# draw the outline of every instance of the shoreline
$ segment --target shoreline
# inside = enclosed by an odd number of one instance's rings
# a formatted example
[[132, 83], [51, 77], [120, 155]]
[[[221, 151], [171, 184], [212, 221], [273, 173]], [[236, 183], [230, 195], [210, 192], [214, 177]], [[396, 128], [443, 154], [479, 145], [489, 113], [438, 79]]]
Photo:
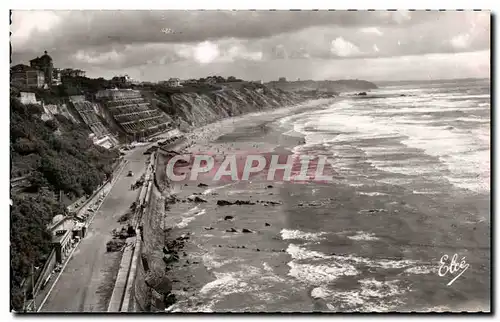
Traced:
[[[216, 122], [208, 124], [196, 129], [187, 135], [186, 136], [187, 141], [197, 142], [196, 145], [199, 146], [206, 144], [220, 136], [231, 132], [236, 127], [250, 118], [263, 118], [272, 117], [266, 122], [272, 122], [281, 117], [286, 115], [290, 115], [291, 112], [304, 112], [308, 110], [316, 110], [327, 104], [333, 104], [346, 99], [345, 97], [337, 97], [334, 98], [310, 100], [296, 105], [278, 108], [241, 115], [220, 120]], [[191, 146], [183, 149], [179, 152], [192, 152]]]
[[[171, 188], [176, 200], [168, 204], [169, 210], [163, 214], [163, 221], [169, 228], [167, 241], [182, 241], [183, 246], [175, 251], [179, 258], [169, 264], [168, 275], [172, 282], [173, 293], [178, 300], [166, 311], [173, 312], [324, 312], [358, 310], [419, 310], [429, 307], [429, 300], [433, 301], [433, 307], [447, 307], [451, 310], [449, 299], [457, 296], [464, 297], [469, 292], [465, 283], [459, 284], [453, 289], [441, 289], [431, 298], [424, 293], [416, 298], [408, 298], [406, 303], [400, 302], [411, 282], [420, 285], [440, 285], [443, 281], [434, 271], [434, 259], [458, 247], [477, 252], [476, 256], [470, 259], [473, 270], [467, 274], [481, 274], [487, 249], [457, 242], [457, 235], [450, 234], [448, 218], [440, 218], [439, 213], [446, 213], [447, 203], [441, 204], [440, 196], [418, 194], [408, 195], [408, 191], [396, 185], [381, 183], [360, 186], [340, 180], [329, 184], [308, 183], [302, 184], [257, 182], [216, 183], [201, 179], [186, 184], [173, 184]], [[280, 151], [302, 144], [301, 138], [286, 135], [275, 122], [278, 118], [290, 115], [292, 111], [288, 108], [268, 115], [257, 113], [220, 121], [219, 126], [207, 125], [196, 134], [199, 139], [187, 152], [214, 151], [231, 154], [250, 149], [261, 152]], [[217, 206], [219, 200], [237, 201], [241, 200], [252, 204]], [[297, 108], [297, 113], [322, 108], [320, 104], [314, 107]], [[207, 202], [196, 203], [188, 198], [196, 194]], [[488, 227], [479, 221], [476, 234], [481, 234]], [[367, 167], [360, 159], [357, 167]], [[340, 288], [333, 294], [328, 287]], [[380, 294], [373, 299], [365, 294]], [[346, 301], [350, 297], [355, 298], [354, 302]], [[276, 203], [266, 205], [260, 201]], [[423, 225], [426, 230], [416, 229]], [[340, 100], [331, 100], [330, 105]]]

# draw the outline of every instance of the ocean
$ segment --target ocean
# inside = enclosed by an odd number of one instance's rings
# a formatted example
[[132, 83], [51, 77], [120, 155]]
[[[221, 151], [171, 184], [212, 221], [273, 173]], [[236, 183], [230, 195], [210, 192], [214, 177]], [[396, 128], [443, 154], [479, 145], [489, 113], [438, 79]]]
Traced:
[[[178, 234], [190, 233], [192, 246], [187, 247], [191, 264], [198, 261], [207, 274], [205, 280], [187, 273], [173, 273], [176, 279], [193, 278], [196, 282], [180, 282], [186, 291], [178, 293], [179, 301], [169, 310], [184, 312], [202, 311], [219, 312], [320, 312], [486, 311], [490, 311], [490, 80], [458, 80], [451, 81], [393, 84], [371, 91], [365, 96], [344, 95], [342, 99], [318, 101], [316, 108], [264, 121], [265, 115], [252, 122], [250, 118], [234, 133], [218, 138], [210, 148], [227, 151], [263, 144], [298, 155], [326, 155], [333, 160], [332, 170], [335, 180], [331, 183], [273, 183], [272, 189], [256, 181], [210, 186], [203, 194], [210, 202], [194, 207], [180, 203], [168, 215]], [[216, 207], [211, 201], [221, 197], [246, 199], [273, 198], [283, 203], [276, 207], [245, 206]], [[454, 254], [462, 266], [446, 270]], [[241, 227], [249, 228], [253, 234], [237, 233]], [[182, 187], [186, 195], [196, 188]], [[235, 233], [226, 232], [230, 227], [237, 227]], [[229, 221], [221, 219], [228, 215], [235, 218]]]

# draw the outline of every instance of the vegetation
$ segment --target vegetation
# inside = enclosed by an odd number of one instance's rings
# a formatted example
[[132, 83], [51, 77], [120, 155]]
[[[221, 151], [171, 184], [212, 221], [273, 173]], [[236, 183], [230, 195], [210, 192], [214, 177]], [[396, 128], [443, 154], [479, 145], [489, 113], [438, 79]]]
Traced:
[[119, 155], [118, 151], [110, 150], [94, 145], [89, 138], [90, 131], [82, 124], [74, 124], [63, 116], [58, 116], [54, 119], [46, 121], [41, 120], [42, 108], [36, 105], [23, 105], [16, 99], [11, 97], [11, 109], [10, 113], [11, 177], [28, 175], [31, 185], [27, 191], [11, 197], [13, 201], [11, 208], [11, 268], [12, 308], [19, 310], [22, 305], [21, 282], [28, 274], [32, 263], [37, 266], [42, 265], [50, 250], [51, 235], [46, 229], [54, 215], [65, 213], [64, 207], [53, 197], [62, 191], [71, 201], [85, 194], [90, 194], [105, 180], [112, 174], [112, 167]]
[[11, 197], [12, 201], [11, 211], [10, 232], [11, 274], [11, 309], [18, 310], [22, 310], [24, 295], [21, 286], [22, 282], [30, 273], [31, 269], [31, 265], [41, 268], [51, 251], [51, 234], [46, 228], [47, 223], [50, 223], [52, 217], [58, 214], [64, 214], [65, 209], [49, 195], [41, 193], [35, 196], [25, 195], [15, 195]]

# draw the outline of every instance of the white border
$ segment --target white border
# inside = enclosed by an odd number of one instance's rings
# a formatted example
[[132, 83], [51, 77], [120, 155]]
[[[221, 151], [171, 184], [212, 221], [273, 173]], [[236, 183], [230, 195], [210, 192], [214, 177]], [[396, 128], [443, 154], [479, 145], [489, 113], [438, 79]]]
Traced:
[[[9, 7], [2, 8], [3, 20], [7, 18], [7, 9], [154, 9], [286, 9], [409, 9], [490, 9], [495, 13], [499, 13], [499, 1], [467, 0], [442, 1], [430, 0], [417, 0], [411, 1], [386, 0], [370, 1], [354, 0], [338, 2], [319, 0], [298, 1], [294, 0], [253, 0], [225, 1], [219, 0], [201, 1], [190, 1], [186, 0], [162, 2], [157, 0], [125, 1], [102, 1], [97, 0], [75, 1], [50, 1], [18, 0]], [[10, 236], [8, 221], [9, 207], [9, 174], [7, 170], [9, 166], [9, 114], [8, 110], [9, 84], [8, 64], [2, 64], [1, 91], [3, 105], [0, 109], [0, 130], [2, 135], [1, 146], [2, 153], [0, 157], [2, 170], [1, 175], [1, 200], [0, 204], [2, 207], [1, 226], [3, 230], [1, 236], [2, 240], [1, 258], [9, 258], [9, 252], [8, 248]], [[10, 272], [6, 261], [1, 265], [2, 275], [2, 294], [0, 302], [4, 308], [1, 312], [2, 321], [15, 319], [9, 311], [9, 281]], [[4, 62], [9, 62], [9, 38], [0, 43], [4, 46], [0, 52]], [[182, 318], [183, 321], [197, 320], [200, 316], [188, 316], [184, 317], [159, 315], [158, 318], [167, 318], [172, 321]], [[440, 316], [428, 316], [422, 315], [414, 318], [430, 320], [436, 319]], [[5, 30], [1, 34], [7, 39], [9, 28], [8, 23], [3, 23]], [[142, 321], [145, 317], [137, 316], [127, 317], [132, 321]], [[382, 320], [388, 317], [382, 315], [373, 315], [372, 319]], [[110, 317], [110, 319], [118, 321], [124, 318], [120, 316]], [[499, 231], [497, 218], [493, 232]], [[95, 316], [83, 316], [85, 320], [95, 319]], [[61, 317], [57, 319], [70, 321], [70, 317]], [[362, 320], [361, 316], [351, 316], [355, 320]], [[494, 256], [498, 264], [498, 248]], [[498, 95], [497, 86], [495, 86], [493, 94]], [[405, 316], [394, 316], [398, 319], [408, 318]], [[295, 317], [299, 319], [309, 319], [312, 317]], [[491, 199], [500, 200], [496, 194]], [[498, 41], [498, 32], [495, 38], [493, 43]], [[241, 317], [231, 316], [235, 319], [241, 319]], [[495, 303], [491, 303], [492, 308], [496, 307]], [[2, 7], [8, 2], [3, 1]], [[454, 315], [447, 318], [455, 319]], [[263, 316], [254, 316], [259, 319]], [[495, 281], [499, 278], [497, 273]], [[276, 318], [269, 316], [266, 318]]]

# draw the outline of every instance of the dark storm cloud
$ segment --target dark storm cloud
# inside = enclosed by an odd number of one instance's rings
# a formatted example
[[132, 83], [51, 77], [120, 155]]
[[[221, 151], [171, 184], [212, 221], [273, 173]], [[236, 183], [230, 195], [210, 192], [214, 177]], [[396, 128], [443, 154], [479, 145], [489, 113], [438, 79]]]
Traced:
[[430, 15], [419, 12], [389, 12], [383, 11], [377, 12], [315, 11], [160, 11], [59, 11], [53, 12], [62, 18], [56, 29], [49, 33], [35, 31], [32, 35], [32, 47], [40, 49], [40, 46], [58, 47], [93, 46], [100, 46], [109, 44], [160, 43], [198, 42], [223, 38], [240, 38], [253, 39], [267, 37], [282, 33], [287, 33], [313, 26], [329, 25], [338, 26], [392, 26], [414, 24], [430, 19]]

